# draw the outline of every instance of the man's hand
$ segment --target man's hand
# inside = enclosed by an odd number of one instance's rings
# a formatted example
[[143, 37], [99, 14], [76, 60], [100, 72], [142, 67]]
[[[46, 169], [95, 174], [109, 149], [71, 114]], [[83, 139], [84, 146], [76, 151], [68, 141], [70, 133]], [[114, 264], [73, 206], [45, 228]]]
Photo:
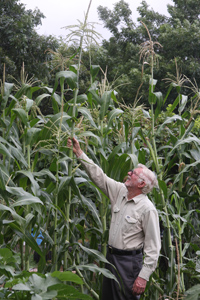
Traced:
[[143, 293], [144, 293], [146, 287], [147, 281], [144, 279], [140, 277], [137, 277], [133, 285], [132, 291], [134, 295], [139, 295]]
[[70, 148], [72, 147], [72, 143], [73, 145], [73, 152], [78, 158], [82, 153], [83, 151], [81, 149], [78, 141], [74, 138], [72, 139], [68, 138], [67, 143], [67, 147]]

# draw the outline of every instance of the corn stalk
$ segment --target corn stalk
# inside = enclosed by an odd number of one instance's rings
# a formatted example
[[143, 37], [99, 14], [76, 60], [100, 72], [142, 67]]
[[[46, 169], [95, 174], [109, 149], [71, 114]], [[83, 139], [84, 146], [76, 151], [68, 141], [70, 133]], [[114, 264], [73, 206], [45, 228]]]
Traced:
[[[150, 61], [151, 76], [150, 81], [149, 102], [151, 106], [151, 143], [149, 139], [150, 138], [146, 138], [146, 142], [150, 152], [155, 168], [157, 174], [160, 182], [163, 180], [162, 165], [159, 161], [156, 144], [155, 137], [155, 121], [154, 106], [156, 102], [156, 98], [157, 96], [154, 90], [156, 82], [153, 77], [154, 75], [154, 64], [156, 61], [156, 55], [154, 50], [154, 46], [162, 47], [158, 42], [152, 42], [150, 34], [145, 24], [142, 23], [147, 31], [149, 37], [149, 41], [144, 42], [141, 49], [140, 54], [140, 60], [143, 56], [143, 64], [145, 61], [145, 59]], [[170, 275], [169, 289], [172, 290], [174, 282], [173, 283], [174, 263], [174, 258], [175, 249], [172, 243], [171, 231], [168, 208], [167, 209], [167, 204], [164, 193], [160, 186], [160, 196], [163, 210], [165, 214], [167, 231], [167, 241], [169, 252], [169, 258], [170, 264], [169, 262], [171, 277]]]
[[[77, 97], [79, 92], [79, 78], [81, 65], [81, 61], [83, 46], [85, 36], [88, 32], [88, 27], [87, 29], [88, 24], [87, 21], [90, 8], [92, 1], [93, 0], [90, 0], [86, 15], [85, 16], [84, 23], [81, 24], [79, 30], [77, 31], [72, 31], [68, 36], [71, 40], [76, 36], [80, 36], [79, 47], [79, 55], [77, 67], [77, 85], [75, 89], [74, 90], [74, 97], [72, 115], [72, 117], [71, 138], [73, 138], [75, 133], [75, 122], [74, 120], [76, 112]], [[67, 229], [66, 242], [69, 243], [70, 235], [69, 227], [70, 223], [69, 221], [70, 219], [70, 213], [72, 197], [72, 191], [71, 186], [69, 186], [68, 193], [68, 198], [66, 202], [66, 208], [65, 206], [67, 224], [66, 225]], [[69, 157], [71, 160], [68, 165], [68, 176], [71, 177], [72, 175], [73, 154], [73, 150], [71, 148], [69, 151]], [[67, 269], [67, 252], [65, 252], [64, 259], [64, 269]], [[75, 214], [75, 211], [71, 211], [72, 218]], [[75, 26], [71, 26], [69, 27], [65, 27], [68, 28], [77, 27]]]

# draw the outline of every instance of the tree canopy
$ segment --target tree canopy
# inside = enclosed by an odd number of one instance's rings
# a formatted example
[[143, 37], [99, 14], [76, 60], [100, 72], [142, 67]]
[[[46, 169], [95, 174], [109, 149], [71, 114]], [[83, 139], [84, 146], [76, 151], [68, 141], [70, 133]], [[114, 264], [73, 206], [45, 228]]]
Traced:
[[[145, 90], [147, 90], [149, 69], [147, 60], [142, 61], [139, 52], [141, 44], [148, 40], [150, 35], [152, 40], [155, 44], [154, 50], [157, 55], [159, 63], [159, 67], [155, 66], [154, 73], [155, 79], [169, 77], [170, 74], [176, 75], [176, 67], [175, 58], [181, 73], [192, 80], [195, 78], [198, 85], [200, 82], [200, 66], [199, 62], [200, 34], [200, 21], [199, 17], [200, 13], [200, 1], [191, 0], [191, 1], [186, 0], [182, 1], [178, 0], [173, 1], [175, 5], [168, 5], [168, 9], [169, 17], [163, 15], [156, 12], [152, 9], [150, 9], [146, 1], [142, 1], [138, 8], [139, 16], [136, 25], [131, 18], [131, 11], [128, 4], [123, 0], [114, 5], [113, 11], [101, 6], [98, 7], [99, 18], [103, 21], [105, 27], [109, 29], [112, 35], [109, 41], [103, 40], [103, 48], [107, 51], [104, 60], [104, 67], [108, 66], [109, 70], [108, 74], [110, 82], [113, 80], [117, 70], [119, 76], [125, 74], [123, 78], [130, 84], [119, 87], [119, 91], [127, 103], [133, 101], [133, 95], [136, 95], [139, 83], [143, 83], [144, 89], [141, 89], [141, 101], [146, 102], [146, 97]], [[159, 86], [164, 93], [165, 91], [164, 83]], [[162, 47], [156, 47], [156, 42], [162, 45]], [[143, 78], [141, 79], [142, 66], [143, 68]], [[145, 65], [141, 66], [144, 61]]]
[[19, 0], [2, 0], [0, 3], [0, 15], [1, 19], [0, 26], [0, 38], [1, 42], [0, 49], [0, 53], [1, 59], [0, 64], [1, 70], [4, 63], [6, 66], [6, 74], [11, 75], [17, 79], [19, 76], [23, 62], [25, 64], [26, 72], [32, 77], [33, 75], [35, 79], [44, 79], [49, 76], [48, 68], [44, 63], [48, 60], [49, 54], [45, 51], [49, 48], [56, 50], [59, 44], [57, 39], [52, 36], [41, 36], [36, 32], [35, 28], [42, 23], [40, 22], [44, 17], [43, 13], [38, 9], [33, 10], [26, 10], [25, 5], [20, 3]]
[[[200, 46], [200, 21], [199, 17], [200, 13], [200, 0], [181, 0], [174, 0], [172, 5], [168, 5], [168, 10], [169, 16], [162, 15], [149, 8], [149, 5], [143, 0], [138, 8], [139, 16], [136, 23], [133, 22], [131, 10], [125, 0], [121, 0], [114, 5], [112, 10], [102, 6], [98, 7], [99, 18], [107, 29], [111, 32], [111, 38], [103, 41], [102, 45], [98, 48], [84, 49], [81, 73], [82, 80], [80, 86], [84, 87], [89, 85], [89, 77], [86, 71], [89, 65], [91, 50], [93, 51], [93, 64], [100, 65], [103, 71], [107, 70], [107, 77], [109, 82], [117, 89], [119, 98], [126, 103], [132, 103], [136, 98], [140, 99], [141, 103], [147, 103], [148, 93], [149, 77], [151, 73], [148, 56], [143, 56], [141, 44], [146, 47], [150, 37], [153, 44], [153, 50], [157, 57], [156, 63], [154, 66], [154, 78], [158, 79], [171, 78], [171, 74], [176, 75], [176, 67], [177, 65], [181, 73], [192, 80], [195, 80], [198, 86], [200, 82], [199, 48]], [[58, 55], [62, 61], [68, 61], [68, 57], [76, 57], [78, 46], [74, 45], [74, 52], [70, 50], [72, 46], [67, 46], [64, 41], [52, 36], [42, 36], [38, 34], [35, 28], [41, 23], [44, 16], [42, 12], [38, 9], [33, 10], [26, 10], [25, 6], [17, 0], [3, 0], [0, 4], [0, 14], [1, 18], [0, 27], [0, 36], [1, 40], [0, 51], [0, 67], [6, 66], [6, 79], [10, 74], [18, 80], [22, 64], [24, 63], [25, 69], [29, 76], [40, 80], [45, 83], [53, 83], [54, 75], [59, 69], [55, 64], [58, 63]], [[166, 92], [166, 84], [160, 79], [157, 88], [164, 93]], [[59, 54], [67, 52], [67, 58]], [[66, 62], [64, 67], [67, 68]], [[53, 69], [52, 73], [49, 72]]]

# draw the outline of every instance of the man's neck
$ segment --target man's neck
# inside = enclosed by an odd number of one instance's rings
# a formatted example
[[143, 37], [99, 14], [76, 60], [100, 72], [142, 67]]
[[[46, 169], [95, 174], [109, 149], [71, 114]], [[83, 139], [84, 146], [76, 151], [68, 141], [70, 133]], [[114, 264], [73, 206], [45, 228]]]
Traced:
[[128, 200], [130, 200], [135, 197], [141, 194], [142, 194], [141, 190], [134, 191], [132, 190], [128, 190], [127, 196]]

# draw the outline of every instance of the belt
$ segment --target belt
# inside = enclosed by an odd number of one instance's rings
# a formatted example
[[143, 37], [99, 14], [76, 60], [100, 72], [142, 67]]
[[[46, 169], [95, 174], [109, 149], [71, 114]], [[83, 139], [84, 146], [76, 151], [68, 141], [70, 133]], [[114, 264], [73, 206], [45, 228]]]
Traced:
[[142, 249], [132, 250], [123, 250], [115, 248], [109, 245], [108, 247], [108, 251], [110, 254], [125, 255], [134, 255], [132, 256], [142, 253]]

